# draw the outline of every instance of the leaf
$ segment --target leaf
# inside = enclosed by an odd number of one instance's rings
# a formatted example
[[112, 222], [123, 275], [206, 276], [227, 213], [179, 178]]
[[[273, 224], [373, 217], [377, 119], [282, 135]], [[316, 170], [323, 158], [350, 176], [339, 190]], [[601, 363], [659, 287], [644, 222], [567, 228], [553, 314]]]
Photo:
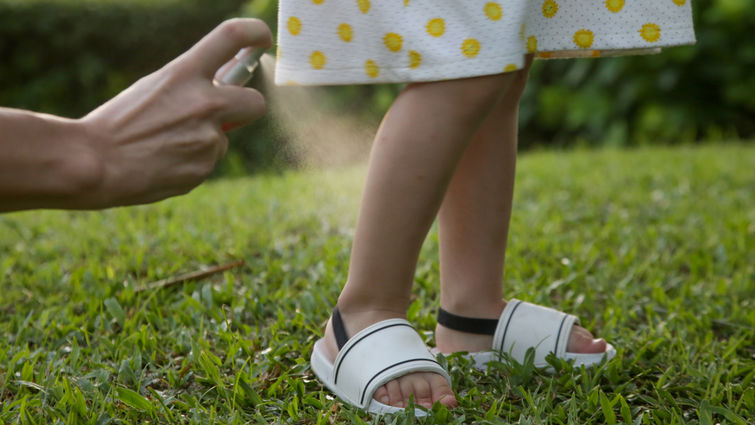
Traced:
[[142, 396], [138, 393], [126, 388], [118, 387], [117, 390], [118, 395], [118, 399], [125, 404], [135, 409], [152, 414], [154, 413], [154, 407], [146, 398]]
[[498, 404], [499, 400], [494, 400], [490, 408], [486, 413], [484, 417], [484, 419], [492, 421], [498, 417]]
[[42, 386], [36, 383], [24, 380], [17, 380], [13, 382], [17, 384], [18, 385], [23, 386], [34, 389], [41, 392], [46, 392], [46, 389]]
[[115, 298], [112, 297], [105, 300], [104, 304], [107, 310], [116, 320], [123, 329], [126, 321], [126, 315], [124, 311], [118, 302]]
[[611, 425], [616, 423], [616, 417], [611, 403], [607, 396], [601, 391], [600, 394], [600, 403], [603, 414], [605, 418], [606, 423], [611, 424]]
[[619, 394], [620, 411], [622, 416], [623, 421], [627, 424], [632, 424], [631, 411], [624, 397]]
[[703, 415], [707, 421], [709, 418], [712, 424], [712, 414], [716, 413], [715, 414], [723, 416], [729, 421], [736, 424], [741, 425], [746, 425], [746, 421], [742, 418], [729, 410], [719, 406], [714, 406], [710, 404], [707, 400], [703, 400], [700, 407], [701, 413], [701, 423], [703, 423]]

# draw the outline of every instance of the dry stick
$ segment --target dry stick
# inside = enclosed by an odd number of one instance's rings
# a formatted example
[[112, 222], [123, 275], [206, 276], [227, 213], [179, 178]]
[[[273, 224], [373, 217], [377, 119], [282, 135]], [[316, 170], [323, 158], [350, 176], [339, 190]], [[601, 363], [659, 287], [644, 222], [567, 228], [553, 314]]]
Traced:
[[[711, 319], [711, 323], [719, 327], [724, 327], [741, 328], [751, 330], [755, 330], [755, 327], [750, 326], [745, 324], [733, 322], [728, 321], [719, 319]], [[653, 309], [656, 313], [664, 315], [668, 314], [668, 310], [658, 307], [654, 307]]]
[[153, 282], [136, 289], [136, 293], [151, 289], [159, 289], [168, 287], [187, 282], [198, 280], [234, 268], [241, 267], [245, 263], [243, 259], [212, 267], [207, 269], [195, 271], [174, 277]]

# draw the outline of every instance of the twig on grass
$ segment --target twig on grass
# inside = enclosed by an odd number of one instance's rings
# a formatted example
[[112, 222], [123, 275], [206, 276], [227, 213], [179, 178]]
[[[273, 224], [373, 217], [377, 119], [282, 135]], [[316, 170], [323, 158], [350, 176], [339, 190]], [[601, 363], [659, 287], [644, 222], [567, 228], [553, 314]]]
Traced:
[[149, 283], [136, 289], [135, 292], [138, 293], [147, 290], [156, 289], [160, 289], [197, 280], [235, 268], [243, 266], [246, 262], [242, 259], [236, 261], [188, 273], [174, 277]]
[[[719, 319], [710, 319], [711, 323], [716, 327], [739, 328], [748, 330], [752, 331], [755, 330], [755, 327], [750, 326], [746, 324], [741, 323], [737, 323], [725, 320]], [[667, 315], [669, 310], [662, 308], [658, 307], [654, 307], [653, 310], [657, 313], [663, 315]]]

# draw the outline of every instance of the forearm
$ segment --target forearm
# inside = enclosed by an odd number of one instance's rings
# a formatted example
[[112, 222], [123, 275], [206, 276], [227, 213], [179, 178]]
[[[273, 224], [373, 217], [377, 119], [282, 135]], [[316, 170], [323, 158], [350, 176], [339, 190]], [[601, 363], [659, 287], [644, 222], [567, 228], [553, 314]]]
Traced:
[[79, 121], [26, 111], [4, 108], [0, 108], [0, 212], [36, 208], [54, 208], [79, 209], [96, 207], [82, 202], [82, 197], [90, 196], [99, 183], [97, 158], [86, 131]]

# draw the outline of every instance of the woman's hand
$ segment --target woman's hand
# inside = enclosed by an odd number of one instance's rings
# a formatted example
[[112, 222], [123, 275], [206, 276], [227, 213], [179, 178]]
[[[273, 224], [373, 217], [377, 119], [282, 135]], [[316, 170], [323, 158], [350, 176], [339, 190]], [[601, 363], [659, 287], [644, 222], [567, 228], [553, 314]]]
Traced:
[[250, 88], [214, 85], [213, 80], [216, 71], [242, 48], [250, 46], [266, 48], [271, 46], [272, 38], [268, 27], [261, 21], [253, 19], [232, 19], [221, 24], [188, 51], [156, 72], [147, 76], [80, 120], [93, 157], [94, 174], [97, 181], [87, 203], [97, 207], [146, 203], [188, 192], [202, 182], [212, 171], [216, 163], [226, 152], [228, 142], [223, 128], [242, 126], [259, 118], [265, 111], [264, 99], [260, 93]]

